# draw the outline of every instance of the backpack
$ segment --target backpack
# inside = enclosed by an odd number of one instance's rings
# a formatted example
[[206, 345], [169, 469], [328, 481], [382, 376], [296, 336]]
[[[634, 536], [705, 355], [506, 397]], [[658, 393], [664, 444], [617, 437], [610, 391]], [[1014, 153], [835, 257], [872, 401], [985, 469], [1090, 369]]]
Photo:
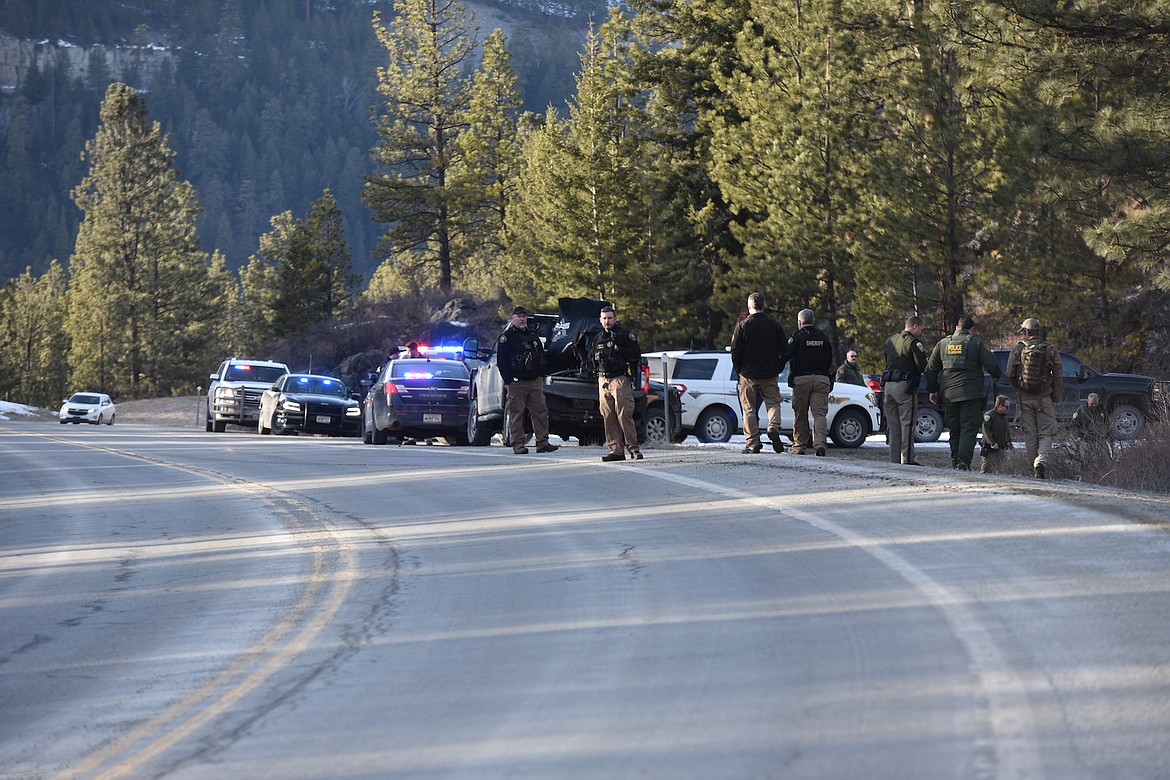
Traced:
[[1024, 343], [1020, 356], [1021, 367], [1018, 380], [1021, 391], [1033, 394], [1040, 394], [1050, 387], [1049, 382], [1050, 373], [1047, 348], [1049, 345], [1043, 341], [1037, 340]]

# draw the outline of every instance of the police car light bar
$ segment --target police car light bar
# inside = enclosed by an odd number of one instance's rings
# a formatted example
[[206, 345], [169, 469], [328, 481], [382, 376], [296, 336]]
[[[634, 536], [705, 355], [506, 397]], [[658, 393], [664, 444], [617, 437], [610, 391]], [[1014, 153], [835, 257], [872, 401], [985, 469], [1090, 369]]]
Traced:
[[460, 354], [464, 351], [461, 346], [451, 345], [439, 345], [435, 346], [419, 345], [419, 351], [423, 354], [449, 354], [451, 355]]

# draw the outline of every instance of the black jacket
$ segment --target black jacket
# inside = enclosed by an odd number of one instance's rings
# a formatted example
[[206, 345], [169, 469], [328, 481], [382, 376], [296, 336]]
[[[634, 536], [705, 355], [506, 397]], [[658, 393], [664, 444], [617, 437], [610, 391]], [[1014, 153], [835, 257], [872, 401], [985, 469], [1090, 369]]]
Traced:
[[497, 366], [506, 385], [517, 380], [529, 380], [544, 376], [544, 351], [538, 334], [530, 329], [519, 330], [509, 325], [499, 337], [497, 341]]
[[636, 376], [641, 360], [641, 349], [635, 334], [620, 326], [615, 326], [613, 331], [608, 332], [604, 330], [595, 337], [591, 351], [593, 363], [599, 375], [608, 378], [624, 376]]
[[831, 343], [826, 335], [813, 326], [807, 326], [797, 331], [789, 341], [789, 360], [791, 365], [789, 377], [789, 386], [796, 376], [813, 375], [824, 375], [833, 383], [835, 362]]
[[749, 379], [766, 379], [778, 377], [788, 359], [788, 339], [781, 325], [762, 311], [750, 315], [735, 326], [731, 341], [731, 352], [733, 368], [737, 374]]

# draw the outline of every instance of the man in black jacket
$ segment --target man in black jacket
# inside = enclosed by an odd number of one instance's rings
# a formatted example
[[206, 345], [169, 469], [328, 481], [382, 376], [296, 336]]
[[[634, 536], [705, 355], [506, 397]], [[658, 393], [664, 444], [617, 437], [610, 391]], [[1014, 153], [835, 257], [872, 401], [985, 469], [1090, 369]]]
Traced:
[[524, 413], [528, 410], [536, 440], [536, 451], [541, 453], [556, 451], [558, 447], [549, 443], [548, 411], [543, 392], [544, 350], [538, 334], [527, 328], [527, 311], [518, 305], [512, 312], [510, 324], [499, 337], [497, 343], [497, 366], [507, 391], [506, 398], [507, 428], [504, 441], [511, 446], [516, 454], [528, 454], [527, 435], [524, 426]]
[[782, 400], [778, 385], [778, 378], [788, 358], [787, 338], [781, 325], [766, 314], [765, 302], [762, 293], [752, 293], [747, 300], [749, 315], [735, 326], [731, 341], [732, 365], [738, 377], [738, 390], [743, 416], [743, 426], [746, 442], [745, 453], [757, 453], [761, 451], [758, 411], [761, 401], [765, 405], [768, 415], [768, 435], [775, 452], [782, 452], [783, 446], [780, 436]]
[[[815, 313], [810, 309], [803, 309], [798, 316], [798, 330], [789, 341], [790, 376], [788, 381], [793, 390], [794, 433], [791, 453], [802, 456], [812, 440], [816, 456], [825, 456], [827, 448], [827, 425], [828, 397], [834, 382], [834, 352], [828, 336], [815, 327]], [[811, 410], [813, 420], [810, 437], [809, 414]]]
[[615, 310], [608, 305], [601, 308], [599, 319], [604, 330], [594, 339], [591, 354], [593, 363], [597, 370], [599, 386], [599, 400], [609, 454], [602, 457], [603, 462], [623, 461], [627, 448], [633, 459], [642, 460], [634, 419], [634, 402], [632, 381], [641, 363], [641, 350], [635, 334], [618, 325]]

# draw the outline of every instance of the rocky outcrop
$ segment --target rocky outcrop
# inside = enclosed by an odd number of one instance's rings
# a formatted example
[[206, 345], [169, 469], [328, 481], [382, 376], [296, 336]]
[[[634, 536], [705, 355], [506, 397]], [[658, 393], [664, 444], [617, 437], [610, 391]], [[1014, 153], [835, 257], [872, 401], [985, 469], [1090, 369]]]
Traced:
[[164, 61], [172, 56], [171, 51], [159, 46], [101, 45], [80, 46], [63, 41], [34, 41], [19, 39], [0, 31], [0, 90], [11, 93], [22, 84], [35, 60], [42, 71], [63, 57], [69, 64], [71, 78], [84, 77], [90, 69], [91, 58], [99, 51], [105, 55], [106, 63], [112, 77], [119, 80], [134, 69], [144, 75], [149, 75], [158, 69]]

